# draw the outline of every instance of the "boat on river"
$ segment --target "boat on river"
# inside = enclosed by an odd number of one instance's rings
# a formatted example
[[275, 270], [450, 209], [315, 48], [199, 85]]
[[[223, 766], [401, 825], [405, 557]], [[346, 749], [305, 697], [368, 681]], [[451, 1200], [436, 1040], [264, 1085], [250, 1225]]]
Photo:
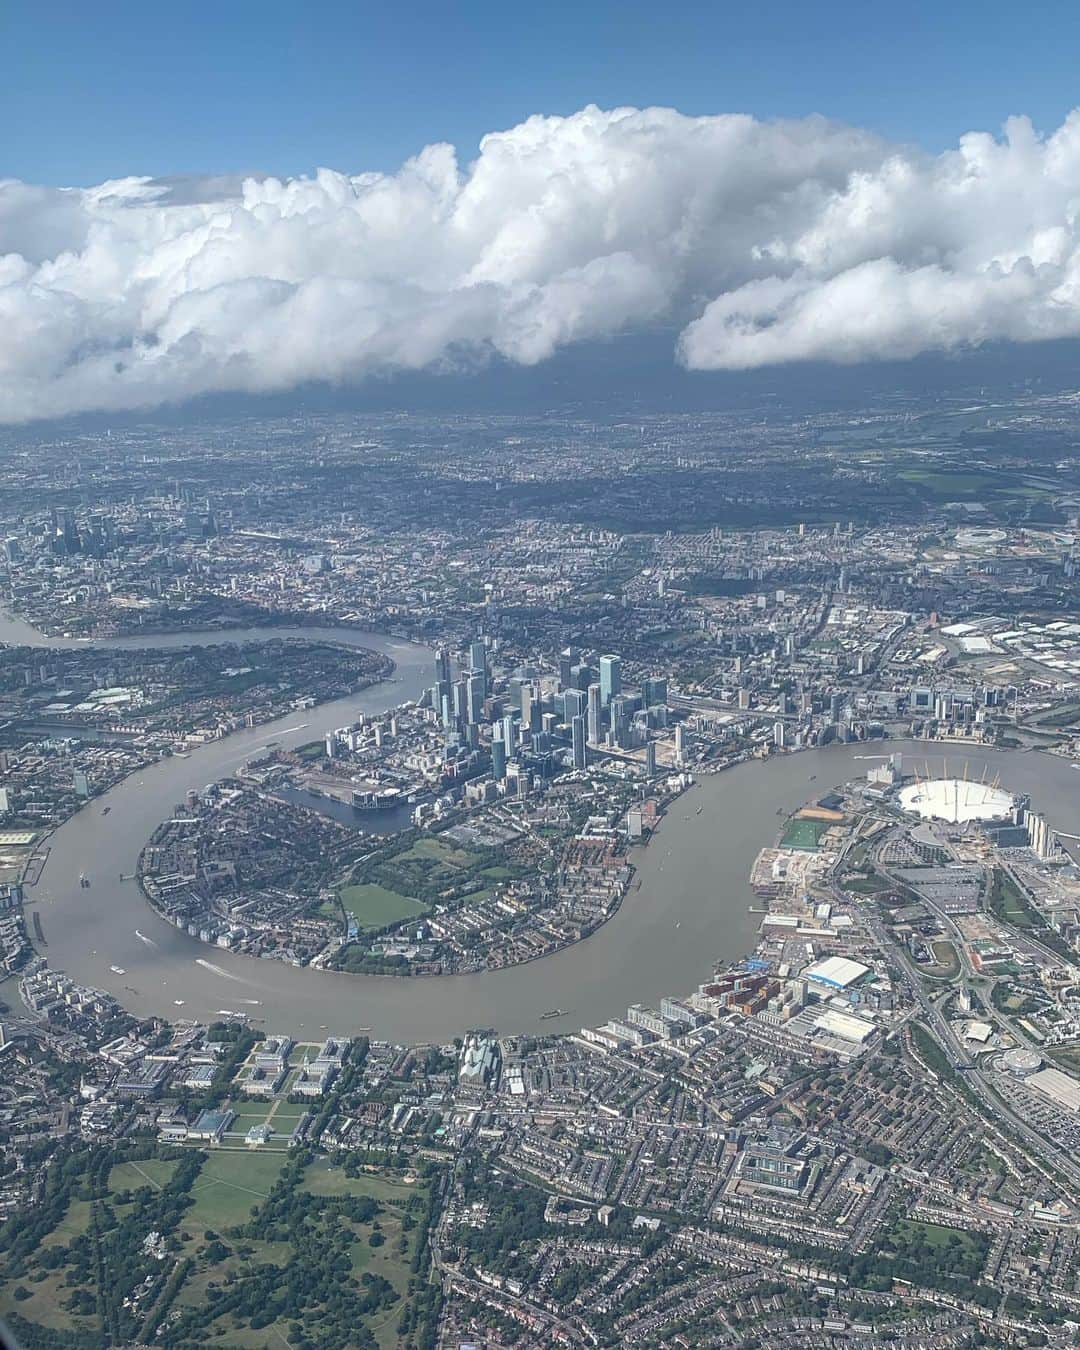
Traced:
[[541, 1014], [540, 1020], [545, 1021], [560, 1018], [566, 1015], [566, 1010], [555, 1008]]

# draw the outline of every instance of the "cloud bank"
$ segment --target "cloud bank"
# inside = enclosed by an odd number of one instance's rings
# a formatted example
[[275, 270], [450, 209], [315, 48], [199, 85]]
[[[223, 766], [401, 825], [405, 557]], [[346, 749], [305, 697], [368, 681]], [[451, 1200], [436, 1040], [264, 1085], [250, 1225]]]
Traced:
[[1038, 138], [1027, 119], [1010, 120], [1001, 139], [975, 132], [936, 158], [821, 118], [765, 124], [743, 115], [688, 118], [668, 109], [588, 109], [566, 118], [534, 118], [483, 140], [476, 160], [463, 168], [449, 145], [430, 145], [394, 174], [347, 175], [324, 169], [298, 179], [115, 180], [90, 189], [56, 189], [0, 180], [0, 421], [15, 422], [87, 411], [141, 408], [215, 392], [277, 392], [311, 380], [347, 381], [400, 370], [465, 368], [494, 355], [529, 366], [569, 343], [674, 321], [681, 326], [677, 357], [693, 370], [738, 370], [807, 359], [846, 362], [905, 357], [998, 339], [1025, 341], [1080, 335], [1080, 109], [1049, 137]]

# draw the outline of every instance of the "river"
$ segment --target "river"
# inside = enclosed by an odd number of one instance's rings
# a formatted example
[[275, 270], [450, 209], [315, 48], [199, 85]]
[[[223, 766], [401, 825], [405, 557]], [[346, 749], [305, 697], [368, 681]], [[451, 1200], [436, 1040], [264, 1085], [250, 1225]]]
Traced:
[[[131, 874], [143, 843], [186, 793], [234, 770], [270, 739], [292, 746], [313, 739], [325, 729], [416, 697], [432, 677], [432, 653], [425, 648], [377, 635], [337, 629], [248, 629], [117, 640], [117, 645], [181, 645], [287, 636], [332, 640], [387, 652], [397, 663], [395, 679], [357, 695], [244, 732], [141, 771], [94, 801], [55, 832], [42, 880], [28, 898], [28, 917], [39, 911], [49, 963], [82, 983], [109, 990], [135, 1014], [211, 1019], [224, 1008], [262, 1017], [267, 1031], [352, 1034], [364, 1028], [377, 1037], [403, 1042], [443, 1041], [472, 1027], [495, 1026], [501, 1034], [547, 1033], [597, 1025], [638, 1001], [655, 1006], [662, 995], [684, 995], [709, 976], [715, 961], [729, 962], [749, 952], [757, 939], [748, 876], [757, 849], [772, 842], [784, 815], [838, 783], [864, 775], [873, 746], [837, 746], [751, 763], [703, 779], [673, 804], [649, 847], [636, 849], [637, 877], [618, 914], [587, 940], [528, 965], [475, 975], [428, 978], [367, 977], [297, 968], [205, 946], [156, 917], [133, 881], [118, 883], [119, 874]], [[1066, 761], [1043, 754], [950, 747], [951, 769], [1000, 775], [1004, 788], [1028, 794], [1054, 827], [1080, 833], [1080, 774]], [[889, 742], [886, 747], [940, 773], [943, 751], [917, 743]], [[34, 631], [0, 618], [0, 641], [43, 641]], [[556, 1006], [567, 1010], [566, 1018], [543, 1022], [540, 1014]], [[86, 871], [93, 886], [80, 889], [79, 874]]]

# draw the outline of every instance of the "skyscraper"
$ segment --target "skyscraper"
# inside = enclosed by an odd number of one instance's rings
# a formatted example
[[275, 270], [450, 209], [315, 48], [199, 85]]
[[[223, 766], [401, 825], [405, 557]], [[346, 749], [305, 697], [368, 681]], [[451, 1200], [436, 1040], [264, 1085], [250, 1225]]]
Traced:
[[618, 695], [610, 701], [609, 712], [611, 738], [613, 745], [622, 746], [627, 718], [627, 700]]
[[[507, 753], [507, 747], [500, 735], [492, 740], [492, 754], [493, 776], [496, 781], [503, 781], [506, 777]], [[495, 727], [496, 732], [500, 731], [499, 723]]]
[[599, 744], [601, 737], [601, 686], [595, 683], [589, 685], [587, 692], [587, 719], [588, 741], [593, 744]]
[[573, 685], [573, 670], [579, 659], [579, 654], [574, 648], [568, 647], [559, 654], [559, 675], [561, 689], [567, 689]]
[[532, 729], [534, 697], [534, 691], [532, 685], [528, 683], [523, 683], [520, 690], [520, 704], [522, 725], [528, 729]]
[[483, 712], [486, 682], [483, 670], [473, 670], [467, 677], [466, 682], [467, 696], [466, 719], [469, 724], [476, 724], [480, 722]]
[[574, 769], [584, 769], [587, 763], [586, 738], [586, 718], [581, 715], [577, 715], [572, 718], [571, 726], [572, 730], [573, 763]]
[[682, 767], [685, 761], [684, 729], [682, 724], [678, 724], [675, 728], [675, 740], [674, 744], [675, 762], [678, 767]]
[[612, 698], [621, 693], [621, 659], [618, 655], [608, 654], [601, 657], [599, 663], [601, 704], [605, 707], [611, 702]]
[[660, 704], [665, 704], [667, 700], [667, 679], [663, 677], [651, 677], [644, 680], [642, 685], [643, 705], [646, 709]]
[[488, 689], [488, 668], [487, 649], [485, 643], [480, 639], [475, 639], [470, 644], [469, 653], [470, 665], [473, 671], [481, 677], [483, 684], [483, 691], [481, 698], [487, 697]]
[[574, 717], [586, 714], [588, 703], [587, 694], [580, 690], [571, 688], [565, 691], [563, 697], [564, 719], [568, 724]]

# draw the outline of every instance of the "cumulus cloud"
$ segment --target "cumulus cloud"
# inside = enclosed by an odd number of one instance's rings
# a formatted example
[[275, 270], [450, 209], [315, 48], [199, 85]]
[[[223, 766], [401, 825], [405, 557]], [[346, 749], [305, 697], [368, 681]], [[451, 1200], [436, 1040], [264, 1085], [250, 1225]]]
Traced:
[[430, 145], [394, 174], [345, 175], [325, 169], [298, 179], [114, 180], [90, 189], [54, 189], [0, 180], [0, 420], [13, 422], [96, 409], [140, 408], [219, 391], [269, 392], [313, 380], [345, 381], [404, 369], [449, 368], [495, 355], [524, 365], [542, 361], [563, 345], [663, 322], [683, 325], [677, 356], [691, 368], [735, 370], [801, 360], [853, 361], [901, 357], [995, 339], [1031, 340], [1080, 334], [1080, 111], [1044, 139], [1023, 118], [1008, 122], [1003, 138], [971, 133], [948, 153], [933, 157], [819, 118], [766, 124], [742, 115], [689, 118], [667, 109], [589, 109], [565, 118], [535, 118], [483, 140], [476, 160], [463, 168], [449, 145]]

